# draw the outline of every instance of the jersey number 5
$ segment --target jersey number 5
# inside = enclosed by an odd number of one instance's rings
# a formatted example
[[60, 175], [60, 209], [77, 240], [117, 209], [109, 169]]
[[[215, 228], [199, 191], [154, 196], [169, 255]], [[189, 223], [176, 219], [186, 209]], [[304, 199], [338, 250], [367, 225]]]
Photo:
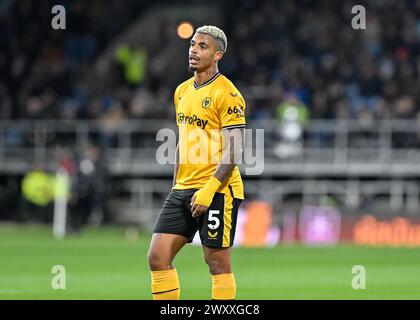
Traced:
[[[209, 222], [207, 227], [213, 230], [214, 230], [218, 228], [220, 224], [220, 221], [218, 217], [214, 215], [217, 215], [221, 212], [218, 210], [209, 210], [208, 220]], [[213, 222], [215, 224], [212, 224]], [[211, 221], [212, 223], [210, 223]]]

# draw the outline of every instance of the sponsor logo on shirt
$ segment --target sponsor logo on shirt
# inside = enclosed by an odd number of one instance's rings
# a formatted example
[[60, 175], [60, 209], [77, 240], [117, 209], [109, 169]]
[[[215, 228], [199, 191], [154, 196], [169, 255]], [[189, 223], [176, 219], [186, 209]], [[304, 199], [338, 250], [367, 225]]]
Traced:
[[185, 124], [196, 125], [204, 130], [205, 129], [207, 124], [208, 124], [208, 120], [204, 120], [200, 118], [196, 115], [188, 116], [184, 115], [184, 113], [178, 113], [178, 123], [181, 124]]
[[243, 111], [244, 107], [242, 106], [235, 106], [233, 107], [229, 106], [228, 111], [228, 113], [229, 115], [234, 114], [239, 118], [240, 117], [244, 117], [244, 113]]
[[212, 234], [209, 230], [208, 233], [209, 239], [213, 239], [217, 237], [218, 233], [217, 231], [213, 233]]

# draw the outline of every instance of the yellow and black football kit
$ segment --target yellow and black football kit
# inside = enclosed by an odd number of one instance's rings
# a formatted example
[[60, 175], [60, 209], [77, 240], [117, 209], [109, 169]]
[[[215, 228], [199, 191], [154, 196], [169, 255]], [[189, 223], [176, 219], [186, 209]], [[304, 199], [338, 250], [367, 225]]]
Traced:
[[176, 178], [176, 183], [164, 204], [154, 228], [154, 233], [167, 233], [184, 235], [191, 241], [197, 231], [199, 232], [202, 244], [214, 247], [229, 247], [233, 245], [237, 216], [238, 207], [244, 198], [244, 192], [242, 180], [239, 169], [236, 165], [231, 174], [216, 192], [207, 212], [198, 218], [192, 218], [190, 202], [192, 197], [197, 190], [203, 188], [216, 171], [217, 166], [221, 159], [223, 140], [222, 131], [234, 128], [242, 128], [246, 126], [245, 111], [245, 102], [242, 96], [233, 83], [220, 73], [216, 73], [213, 77], [204, 83], [199, 85], [191, 78], [179, 85], [175, 91], [174, 98], [177, 125], [179, 129], [179, 168]]

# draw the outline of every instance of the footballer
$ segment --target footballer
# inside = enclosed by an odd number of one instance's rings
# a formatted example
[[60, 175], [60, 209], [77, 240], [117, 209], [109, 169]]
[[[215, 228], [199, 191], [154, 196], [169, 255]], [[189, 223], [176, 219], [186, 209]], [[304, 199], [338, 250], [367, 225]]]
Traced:
[[[231, 300], [236, 298], [236, 282], [231, 266], [231, 250], [234, 240], [238, 209], [244, 197], [244, 190], [241, 176], [237, 165], [242, 158], [245, 124], [245, 102], [241, 94], [229, 79], [219, 73], [218, 64], [227, 50], [227, 38], [222, 30], [214, 26], [203, 26], [197, 29], [190, 42], [189, 57], [189, 69], [195, 75], [175, 88], [174, 101], [179, 138], [176, 150], [173, 187], [162, 208], [155, 224], [148, 254], [148, 261], [151, 272], [151, 288], [153, 300], [180, 300], [180, 285], [176, 269], [173, 264], [174, 258], [184, 245], [191, 242], [198, 230], [203, 250], [204, 258], [212, 278], [212, 300]], [[198, 143], [206, 150], [211, 150], [205, 161], [195, 161], [191, 156], [191, 151]], [[199, 142], [191, 136], [200, 136]], [[207, 147], [212, 143], [218, 147]], [[212, 161], [216, 153], [217, 161]]]

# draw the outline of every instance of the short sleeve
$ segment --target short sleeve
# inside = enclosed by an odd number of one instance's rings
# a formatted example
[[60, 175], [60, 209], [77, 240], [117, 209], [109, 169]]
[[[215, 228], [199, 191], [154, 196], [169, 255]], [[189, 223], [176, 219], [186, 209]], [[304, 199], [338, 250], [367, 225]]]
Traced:
[[220, 98], [219, 111], [221, 123], [221, 127], [224, 129], [241, 128], [246, 126], [245, 111], [245, 102], [241, 94], [236, 90], [224, 90]]

